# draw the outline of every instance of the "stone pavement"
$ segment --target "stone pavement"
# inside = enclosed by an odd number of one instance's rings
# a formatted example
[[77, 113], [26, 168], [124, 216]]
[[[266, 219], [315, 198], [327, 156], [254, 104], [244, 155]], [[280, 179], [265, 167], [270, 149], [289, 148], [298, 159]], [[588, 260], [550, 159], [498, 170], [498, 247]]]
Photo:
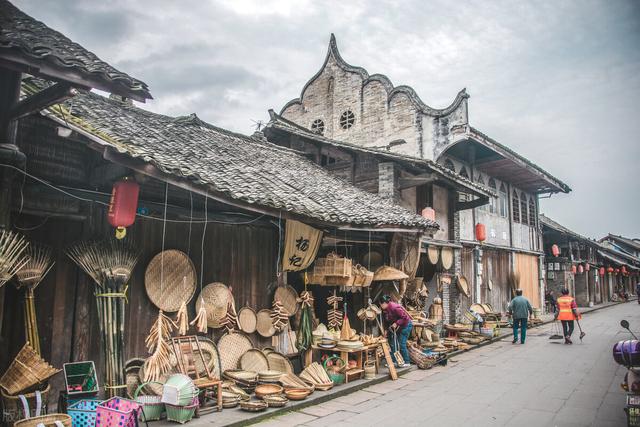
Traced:
[[351, 394], [265, 421], [259, 426], [376, 426], [380, 425], [411, 426], [418, 425], [451, 426], [469, 425], [480, 426], [623, 426], [627, 423], [624, 412], [625, 396], [619, 385], [626, 371], [612, 360], [611, 346], [619, 340], [629, 338], [629, 334], [619, 327], [619, 320], [626, 317], [634, 329], [640, 331], [640, 307], [634, 302], [609, 307], [587, 315], [580, 321], [587, 335], [581, 344], [576, 326], [574, 344], [570, 346], [548, 339], [553, 330], [551, 324], [531, 330], [526, 345], [512, 345], [510, 340], [504, 340], [454, 357], [447, 366], [425, 371], [412, 371], [394, 382], [388, 381], [368, 387]]

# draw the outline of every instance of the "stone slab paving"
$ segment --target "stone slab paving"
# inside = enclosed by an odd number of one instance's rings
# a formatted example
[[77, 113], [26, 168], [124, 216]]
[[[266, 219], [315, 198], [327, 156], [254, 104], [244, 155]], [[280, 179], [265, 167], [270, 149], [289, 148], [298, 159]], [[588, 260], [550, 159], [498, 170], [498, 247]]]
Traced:
[[630, 337], [619, 326], [619, 320], [625, 318], [640, 332], [640, 307], [633, 302], [610, 307], [587, 315], [580, 321], [587, 335], [582, 343], [578, 338], [576, 329], [574, 344], [570, 346], [548, 339], [554, 328], [549, 325], [530, 331], [526, 345], [511, 344], [509, 340], [500, 341], [473, 351], [455, 356], [446, 367], [437, 367], [431, 370], [409, 372], [394, 382], [388, 381], [368, 387], [363, 390], [262, 422], [259, 426], [376, 426], [391, 425], [404, 427], [429, 425], [442, 426], [581, 426], [623, 426], [627, 423], [624, 412], [625, 396], [619, 385], [626, 370], [613, 362], [610, 349], [616, 341]]

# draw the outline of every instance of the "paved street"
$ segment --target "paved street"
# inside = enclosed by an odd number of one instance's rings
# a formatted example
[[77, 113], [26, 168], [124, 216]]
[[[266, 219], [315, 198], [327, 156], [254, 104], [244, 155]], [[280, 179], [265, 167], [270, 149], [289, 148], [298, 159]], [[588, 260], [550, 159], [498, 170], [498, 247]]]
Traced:
[[579, 340], [577, 327], [572, 347], [548, 339], [553, 330], [548, 326], [532, 330], [525, 345], [512, 345], [509, 339], [459, 356], [446, 366], [426, 371], [413, 371], [394, 382], [388, 381], [322, 404], [309, 407], [263, 422], [259, 426], [327, 426], [382, 425], [407, 426], [418, 425], [451, 426], [469, 425], [480, 426], [626, 426], [626, 419], [623, 411], [625, 396], [619, 385], [625, 371], [612, 360], [611, 350], [613, 343], [630, 335], [619, 327], [619, 320], [626, 317], [634, 329], [640, 331], [640, 307], [633, 302], [605, 309], [586, 315], [581, 323], [587, 335], [581, 344]]

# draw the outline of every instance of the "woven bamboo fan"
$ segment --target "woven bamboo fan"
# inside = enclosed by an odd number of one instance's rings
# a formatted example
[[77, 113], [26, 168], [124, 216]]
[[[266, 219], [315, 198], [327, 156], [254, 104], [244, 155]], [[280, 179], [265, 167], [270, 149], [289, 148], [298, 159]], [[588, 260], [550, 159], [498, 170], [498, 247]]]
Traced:
[[438, 247], [434, 246], [429, 246], [427, 250], [427, 255], [428, 259], [431, 264], [435, 265], [438, 263], [440, 256], [440, 252]]
[[467, 297], [469, 297], [469, 287], [468, 282], [465, 276], [459, 274], [457, 282], [458, 287], [463, 294]]
[[221, 322], [226, 316], [229, 303], [230, 294], [227, 286], [222, 283], [215, 282], [205, 286], [200, 295], [202, 298], [197, 298], [196, 303], [196, 312], [200, 309], [201, 304], [203, 299], [207, 314], [207, 323], [209, 328], [220, 328], [223, 326]]
[[[197, 280], [195, 268], [192, 262], [186, 254], [178, 250], [166, 250], [155, 255], [147, 267], [145, 274], [145, 287], [147, 295], [154, 305], [165, 312], [177, 312], [183, 301], [189, 302], [195, 293]], [[161, 282], [161, 275], [163, 279]]]
[[445, 270], [449, 270], [452, 267], [453, 263], [453, 249], [448, 247], [443, 247], [441, 251], [441, 258], [442, 266]]
[[256, 329], [258, 333], [262, 336], [267, 338], [273, 336], [276, 332], [272, 322], [271, 315], [271, 310], [267, 309], [263, 309], [258, 312], [256, 317], [257, 321]]
[[289, 314], [289, 316], [294, 316], [298, 309], [298, 293], [291, 285], [286, 285], [277, 287], [274, 297], [274, 301], [280, 301], [284, 308]]
[[217, 346], [221, 361], [221, 370], [223, 374], [227, 370], [233, 370], [237, 369], [238, 363], [242, 355], [254, 347], [250, 339], [244, 334], [235, 332], [223, 335], [218, 342]]
[[238, 364], [238, 368], [245, 371], [262, 372], [269, 370], [269, 363], [266, 356], [260, 350], [256, 349], [250, 349], [241, 356]]
[[246, 333], [250, 334], [256, 332], [257, 321], [256, 314], [254, 310], [250, 307], [243, 307], [238, 313], [238, 325], [241, 330]]
[[274, 351], [267, 353], [266, 357], [268, 361], [269, 370], [276, 371], [293, 374], [294, 372], [293, 366], [288, 358], [282, 354]]

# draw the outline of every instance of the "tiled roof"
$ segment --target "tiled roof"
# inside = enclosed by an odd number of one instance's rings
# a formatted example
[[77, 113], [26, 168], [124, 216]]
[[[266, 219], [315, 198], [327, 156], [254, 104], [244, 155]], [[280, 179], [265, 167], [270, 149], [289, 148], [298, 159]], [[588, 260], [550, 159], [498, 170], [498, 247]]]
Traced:
[[539, 220], [542, 225], [560, 232], [571, 236], [576, 239], [591, 243], [594, 247], [600, 247], [599, 243], [594, 240], [587, 237], [581, 235], [565, 227], [543, 214], [539, 214]]
[[633, 248], [636, 250], [640, 250], [640, 241], [634, 239], [630, 239], [619, 235], [609, 234], [608, 236], [600, 240], [601, 241], [608, 239], [610, 239], [622, 244]]
[[142, 101], [152, 98], [146, 84], [116, 69], [67, 37], [21, 11], [7, 0], [0, 0], [0, 58], [28, 66], [31, 74], [38, 73], [44, 77], [86, 85]]
[[[62, 105], [62, 110], [56, 106], [45, 110], [44, 114], [60, 123], [68, 125], [96, 141], [128, 156], [150, 163], [161, 171], [198, 184], [202, 188], [230, 201], [241, 202], [243, 206], [267, 208], [271, 212], [285, 211], [326, 224], [337, 226], [353, 226], [363, 228], [394, 228], [432, 231], [438, 228], [437, 223], [419, 216], [392, 202], [354, 187], [329, 173], [297, 152], [276, 146], [264, 140], [234, 133], [211, 125], [199, 119], [196, 115], [172, 117], [155, 113], [89, 92], [82, 91]], [[23, 90], [30, 93], [39, 89], [35, 80], [31, 79], [23, 83]]]
[[269, 111], [271, 119], [265, 130], [267, 133], [269, 127], [279, 129], [329, 145], [351, 151], [357, 151], [370, 154], [393, 161], [409, 163], [420, 168], [426, 168], [439, 174], [467, 189], [472, 193], [479, 195], [493, 197], [498, 197], [493, 191], [486, 187], [478, 184], [431, 160], [423, 159], [379, 149], [366, 147], [354, 144], [327, 138], [284, 118], [272, 111]]

